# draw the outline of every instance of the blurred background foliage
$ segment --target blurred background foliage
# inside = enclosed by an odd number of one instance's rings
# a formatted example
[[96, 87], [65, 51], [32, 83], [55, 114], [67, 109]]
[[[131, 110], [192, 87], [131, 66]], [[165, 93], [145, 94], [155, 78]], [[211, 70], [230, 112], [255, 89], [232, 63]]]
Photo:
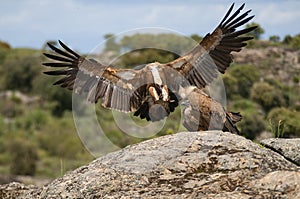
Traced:
[[[83, 146], [77, 134], [72, 115], [72, 92], [51, 85], [57, 78], [43, 75], [42, 71], [47, 69], [40, 64], [46, 60], [42, 53], [49, 50], [45, 45], [38, 49], [13, 48], [6, 42], [0, 41], [0, 175], [27, 175], [51, 178], [57, 177], [70, 170], [91, 161], [93, 158]], [[275, 137], [300, 137], [300, 103], [299, 74], [293, 74], [292, 83], [279, 81], [276, 77], [270, 78], [266, 75], [274, 69], [273, 58], [280, 56], [275, 53], [270, 55], [263, 64], [259, 65], [252, 63], [233, 64], [222, 77], [224, 82], [227, 96], [227, 109], [231, 111], [240, 111], [244, 118], [238, 125], [243, 136], [253, 140], [258, 139], [263, 132], [270, 132]], [[131, 68], [154, 61], [165, 63], [174, 59], [191, 49], [202, 37], [195, 34], [189, 38], [171, 34], [136, 34], [129, 36], [125, 36], [117, 42], [112, 33], [104, 36], [107, 40], [104, 50], [99, 58], [109, 59], [111, 54], [120, 55], [114, 64], [124, 67]], [[120, 148], [146, 139], [137, 138], [123, 133], [113, 121], [112, 112], [104, 109], [97, 105], [97, 111], [98, 119], [107, 137]], [[279, 47], [288, 51], [300, 51], [300, 35], [292, 36], [288, 35], [281, 39], [274, 34], [268, 41], [259, 39], [264, 30], [259, 25], [259, 29], [251, 34], [255, 39], [249, 43], [248, 49], [262, 49], [270, 47]], [[180, 107], [168, 118], [164, 127], [158, 134], [149, 138], [178, 132], [185, 129], [180, 125]], [[158, 48], [143, 48], [149, 46]], [[49, 41], [55, 45], [56, 41]]]

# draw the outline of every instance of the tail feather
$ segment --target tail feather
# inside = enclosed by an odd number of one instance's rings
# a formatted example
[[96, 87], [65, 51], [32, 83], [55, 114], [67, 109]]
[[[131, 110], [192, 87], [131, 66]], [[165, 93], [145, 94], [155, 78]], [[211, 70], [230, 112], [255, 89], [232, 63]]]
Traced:
[[240, 121], [242, 120], [242, 115], [240, 113], [228, 112], [226, 114], [226, 119], [223, 129], [223, 131], [228, 131], [232, 133], [239, 134], [240, 134], [240, 133], [235, 124]]
[[230, 112], [228, 113], [227, 113], [231, 119], [234, 124], [242, 120], [243, 117], [242, 116], [240, 113], [241, 112]]

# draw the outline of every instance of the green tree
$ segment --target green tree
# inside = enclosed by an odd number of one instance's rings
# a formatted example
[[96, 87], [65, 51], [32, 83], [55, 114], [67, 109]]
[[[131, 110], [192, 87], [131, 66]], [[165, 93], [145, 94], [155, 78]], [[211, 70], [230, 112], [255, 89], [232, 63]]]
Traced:
[[261, 38], [261, 35], [265, 33], [265, 31], [261, 26], [260, 24], [254, 22], [246, 24], [246, 28], [253, 27], [253, 26], [257, 26], [258, 27], [246, 35], [248, 35], [254, 37], [254, 39], [258, 39], [257, 40]]
[[[231, 75], [231, 80], [225, 81], [225, 88], [230, 88], [230, 92], [231, 91], [235, 92], [236, 88], [231, 88], [237, 86], [237, 93], [243, 97], [248, 98], [250, 94], [250, 90], [254, 82], [258, 81], [259, 77], [259, 71], [256, 66], [250, 65], [234, 65], [229, 68], [229, 69], [227, 73], [230, 77]], [[235, 83], [235, 85], [231, 85], [231, 83]], [[234, 94], [229, 94], [232, 95]]]
[[296, 49], [300, 49], [300, 34], [296, 35], [295, 35], [292, 40], [290, 45], [291, 45], [292, 48]]
[[118, 53], [120, 52], [120, 46], [116, 43], [115, 38], [116, 37], [112, 34], [105, 34], [104, 37], [106, 40], [105, 47], [105, 51], [114, 51]]
[[286, 35], [283, 40], [282, 43], [289, 45], [291, 43], [292, 39], [293, 39], [291, 35]]
[[5, 42], [0, 40], [0, 48], [9, 49], [11, 49], [11, 47], [9, 43]]
[[7, 55], [4, 61], [0, 70], [0, 74], [4, 75], [3, 76], [3, 85], [4, 89], [16, 90], [20, 90], [24, 92], [29, 92], [32, 90], [33, 84], [32, 85], [33, 80], [41, 71], [41, 63], [40, 58], [35, 55], [28, 55], [20, 53], [18, 55], [17, 53], [12, 55]]
[[269, 37], [269, 41], [276, 43], [280, 42], [280, 37], [277, 35], [273, 35]]
[[293, 37], [290, 35], [286, 35], [283, 40], [282, 43], [286, 45], [291, 48], [296, 49], [300, 49], [300, 34], [298, 34]]
[[269, 112], [272, 108], [277, 107], [285, 106], [285, 102], [283, 94], [280, 89], [276, 88], [265, 82], [256, 82], [251, 89], [251, 99], [261, 105], [263, 109], [267, 112]]

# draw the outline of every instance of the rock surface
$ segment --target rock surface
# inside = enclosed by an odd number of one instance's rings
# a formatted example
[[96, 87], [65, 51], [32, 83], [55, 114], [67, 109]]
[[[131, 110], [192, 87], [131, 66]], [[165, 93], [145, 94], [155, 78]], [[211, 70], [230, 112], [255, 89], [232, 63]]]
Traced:
[[293, 162], [297, 165], [300, 166], [300, 138], [289, 139], [277, 138], [268, 138], [270, 139], [265, 139], [260, 141], [260, 143], [270, 149], [279, 153], [289, 160]]
[[[66, 174], [41, 188], [23, 189], [18, 198], [300, 198], [300, 168], [279, 154], [239, 136], [224, 132], [214, 131], [206, 131], [204, 132], [186, 132], [160, 137], [130, 146], [97, 159], [87, 165]], [[5, 190], [0, 186], [0, 197], [5, 198], [3, 194]]]
[[24, 195], [28, 195], [29, 192], [32, 192], [38, 189], [39, 188], [33, 185], [25, 185], [21, 183], [16, 182], [12, 182], [12, 183], [1, 185], [0, 186], [0, 198], [3, 199], [8, 198], [6, 199], [19, 198], [29, 198], [31, 197], [27, 196]]

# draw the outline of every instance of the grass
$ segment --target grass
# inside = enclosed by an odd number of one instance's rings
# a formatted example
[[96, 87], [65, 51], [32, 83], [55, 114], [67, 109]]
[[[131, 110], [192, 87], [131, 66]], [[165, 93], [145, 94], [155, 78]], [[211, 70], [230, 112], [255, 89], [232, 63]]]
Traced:
[[279, 138], [284, 136], [284, 130], [285, 124], [284, 120], [279, 120], [277, 124], [275, 123], [270, 119], [269, 121], [269, 125], [271, 129], [271, 131], [275, 138]]

